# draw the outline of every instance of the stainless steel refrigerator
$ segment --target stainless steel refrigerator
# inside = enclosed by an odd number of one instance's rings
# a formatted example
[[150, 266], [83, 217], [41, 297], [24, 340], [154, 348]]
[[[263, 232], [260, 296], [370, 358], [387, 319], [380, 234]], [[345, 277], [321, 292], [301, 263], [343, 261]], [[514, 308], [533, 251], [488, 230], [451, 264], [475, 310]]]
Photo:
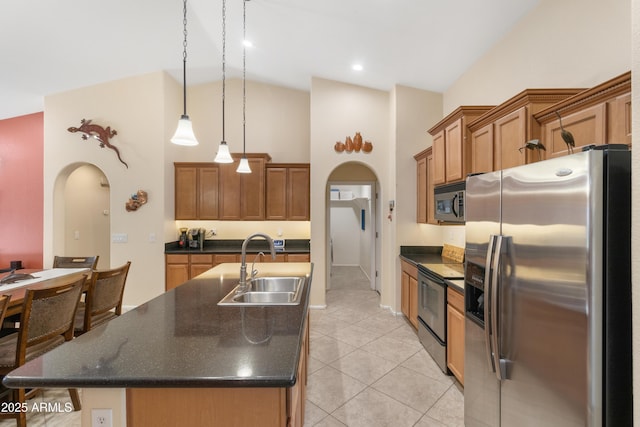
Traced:
[[631, 157], [626, 146], [612, 145], [510, 169], [467, 177], [466, 185], [465, 348], [465, 427], [590, 426], [632, 426], [631, 265], [630, 235]]

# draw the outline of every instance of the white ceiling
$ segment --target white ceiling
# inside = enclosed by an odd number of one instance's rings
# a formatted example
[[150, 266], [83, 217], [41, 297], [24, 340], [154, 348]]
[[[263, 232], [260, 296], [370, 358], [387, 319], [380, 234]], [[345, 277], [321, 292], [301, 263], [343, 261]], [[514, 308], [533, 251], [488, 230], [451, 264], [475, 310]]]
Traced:
[[[308, 90], [313, 76], [387, 90], [398, 84], [440, 92], [444, 91], [479, 57], [541, 0], [252, 0], [247, 3], [247, 36], [256, 46], [247, 50], [247, 79]], [[164, 69], [181, 82], [182, 76], [182, 0], [20, 0], [0, 2], [0, 119], [44, 110], [43, 97], [49, 94]], [[188, 47], [187, 84], [194, 84], [221, 79], [221, 0], [189, 0], [188, 5]], [[227, 78], [242, 77], [242, 0], [227, 0]], [[360, 62], [365, 69], [357, 73], [350, 68], [354, 62]]]

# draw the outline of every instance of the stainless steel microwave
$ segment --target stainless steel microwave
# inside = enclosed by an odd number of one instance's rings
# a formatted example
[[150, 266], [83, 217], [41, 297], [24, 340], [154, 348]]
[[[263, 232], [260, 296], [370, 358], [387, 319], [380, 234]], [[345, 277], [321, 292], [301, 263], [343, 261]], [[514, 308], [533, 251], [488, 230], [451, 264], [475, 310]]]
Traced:
[[442, 222], [455, 223], [464, 223], [465, 219], [464, 214], [465, 182], [457, 182], [459, 183], [448, 184], [437, 187], [434, 189], [435, 209], [435, 219]]

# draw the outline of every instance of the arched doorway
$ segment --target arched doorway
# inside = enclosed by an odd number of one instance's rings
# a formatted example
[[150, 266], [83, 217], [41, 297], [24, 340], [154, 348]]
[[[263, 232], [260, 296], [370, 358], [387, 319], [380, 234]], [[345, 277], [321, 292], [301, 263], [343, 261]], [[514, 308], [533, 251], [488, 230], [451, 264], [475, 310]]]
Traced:
[[366, 280], [370, 289], [381, 293], [379, 272], [380, 256], [379, 238], [380, 222], [378, 213], [380, 209], [378, 196], [379, 186], [375, 173], [366, 165], [356, 162], [347, 162], [337, 167], [330, 175], [327, 182], [326, 212], [327, 232], [326, 239], [328, 251], [326, 267], [327, 288], [331, 290], [332, 280], [344, 283], [345, 275], [352, 275], [359, 278], [359, 282]]
[[107, 177], [99, 168], [92, 164], [82, 163], [70, 165], [59, 174], [55, 184], [53, 201], [54, 211], [54, 228], [53, 241], [54, 255], [74, 256], [99, 255], [98, 268], [110, 268], [110, 186]]

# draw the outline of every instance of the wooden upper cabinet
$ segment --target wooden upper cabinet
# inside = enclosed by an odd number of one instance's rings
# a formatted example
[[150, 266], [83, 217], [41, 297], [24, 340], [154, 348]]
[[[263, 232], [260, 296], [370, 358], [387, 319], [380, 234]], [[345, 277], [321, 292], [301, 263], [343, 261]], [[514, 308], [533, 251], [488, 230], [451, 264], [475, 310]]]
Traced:
[[218, 219], [218, 192], [219, 188], [218, 169], [217, 165], [209, 163], [174, 163], [175, 179], [175, 219], [186, 220], [209, 219]]
[[445, 132], [446, 131], [442, 130], [433, 135], [433, 141], [432, 145], [434, 166], [433, 171], [433, 182], [435, 185], [442, 184], [446, 183], [445, 166], [446, 161], [445, 158]]
[[423, 223], [438, 224], [435, 220], [434, 203], [433, 164], [433, 159], [432, 146], [415, 155], [417, 170], [417, 182], [416, 187], [417, 191], [416, 200], [416, 223]]
[[532, 118], [534, 114], [571, 96], [584, 89], [528, 89], [521, 92], [472, 121], [468, 127], [471, 133], [471, 172], [478, 173], [494, 171], [521, 165], [544, 159], [547, 153], [542, 150], [533, 150], [525, 148], [526, 143], [534, 139], [542, 140], [542, 135], [539, 123]]
[[433, 138], [432, 148], [433, 152], [433, 184], [437, 185], [464, 180], [471, 169], [471, 134], [468, 129], [468, 124], [492, 108], [491, 106], [461, 106], [454, 111], [429, 130]]
[[309, 164], [269, 164], [266, 169], [266, 219], [273, 220], [310, 220], [310, 169]]
[[490, 123], [477, 131], [472, 133], [471, 146], [471, 158], [472, 162], [471, 171], [473, 173], [482, 173], [489, 172], [494, 170], [494, 155], [493, 151], [494, 131], [494, 127], [493, 123]]
[[528, 138], [526, 117], [528, 113], [526, 105], [495, 121], [494, 128], [494, 164], [497, 170], [522, 165], [526, 163], [525, 150], [524, 145]]
[[534, 118], [541, 125], [543, 141], [547, 149], [547, 157], [558, 157], [569, 153], [568, 147], [561, 137], [561, 129], [558, 114], [560, 115], [563, 127], [572, 134], [575, 142], [575, 151], [579, 151], [579, 147], [590, 145], [615, 144], [623, 144], [631, 146], [631, 73], [627, 72], [592, 88], [583, 91], [535, 114]]
[[239, 174], [236, 170], [242, 155], [233, 153], [234, 163], [219, 165], [221, 182], [219, 198], [220, 220], [265, 220], [265, 165], [270, 160], [270, 156], [266, 154], [246, 154], [251, 170], [251, 174]]

